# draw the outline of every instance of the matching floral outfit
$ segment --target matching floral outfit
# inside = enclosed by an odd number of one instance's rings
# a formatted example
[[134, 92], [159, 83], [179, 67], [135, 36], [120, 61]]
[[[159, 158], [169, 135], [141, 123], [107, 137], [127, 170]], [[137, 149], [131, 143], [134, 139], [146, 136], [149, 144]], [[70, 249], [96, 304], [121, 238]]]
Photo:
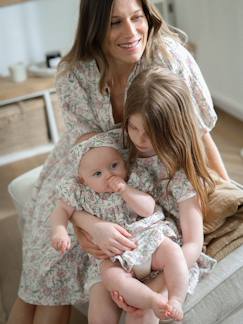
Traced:
[[[95, 61], [77, 63], [71, 70], [67, 71], [65, 64], [61, 65], [57, 75], [56, 88], [63, 111], [65, 125], [67, 129], [47, 159], [32, 195], [25, 207], [23, 223], [23, 267], [19, 291], [19, 297], [29, 303], [37, 305], [63, 305], [81, 303], [87, 299], [84, 289], [84, 284], [87, 278], [87, 270], [90, 266], [90, 259], [86, 253], [81, 250], [73, 231], [72, 225], [69, 225], [68, 230], [71, 236], [72, 246], [69, 252], [62, 255], [51, 247], [50, 240], [50, 228], [49, 217], [56, 205], [58, 197], [55, 185], [64, 177], [71, 177], [73, 173], [72, 166], [68, 158], [68, 153], [79, 136], [91, 131], [104, 132], [120, 127], [120, 124], [115, 124], [112, 113], [109, 88], [103, 96], [99, 91], [99, 83], [100, 75]], [[217, 120], [208, 89], [197, 65], [192, 57], [184, 47], [172, 38], [164, 38], [164, 43], [170, 55], [170, 60], [166, 59], [160, 55], [154, 59], [153, 65], [159, 65], [168, 68], [185, 80], [190, 90], [199, 126], [202, 132], [210, 131]], [[129, 78], [128, 87], [136, 75], [147, 66], [142, 58], [134, 68]], [[176, 206], [171, 205], [170, 199], [165, 199], [169, 211], [175, 210], [176, 217]]]

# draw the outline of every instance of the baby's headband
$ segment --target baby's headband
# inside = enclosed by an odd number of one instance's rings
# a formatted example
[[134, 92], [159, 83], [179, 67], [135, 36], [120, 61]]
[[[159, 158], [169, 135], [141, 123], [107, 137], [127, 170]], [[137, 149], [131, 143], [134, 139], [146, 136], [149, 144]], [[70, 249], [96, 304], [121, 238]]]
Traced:
[[79, 143], [72, 147], [72, 148], [70, 152], [70, 161], [74, 166], [74, 171], [76, 177], [79, 173], [79, 169], [80, 161], [85, 154], [91, 149], [93, 148], [104, 147], [110, 147], [119, 150], [123, 155], [122, 140], [122, 136], [121, 131], [122, 130], [118, 129], [117, 130], [113, 130], [105, 133], [99, 133], [89, 139]]

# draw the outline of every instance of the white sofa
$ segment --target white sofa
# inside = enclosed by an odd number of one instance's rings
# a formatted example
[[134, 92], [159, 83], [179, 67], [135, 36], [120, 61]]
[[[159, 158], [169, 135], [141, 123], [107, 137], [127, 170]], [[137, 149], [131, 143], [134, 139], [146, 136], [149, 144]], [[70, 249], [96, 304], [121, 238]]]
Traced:
[[[185, 316], [182, 324], [239, 324], [243, 323], [243, 246], [241, 246], [219, 262], [213, 272], [207, 277], [200, 282], [193, 296], [189, 296], [185, 303]], [[12, 181], [9, 185], [9, 192], [15, 204], [21, 223], [22, 215], [22, 208], [24, 203], [31, 192], [33, 186], [41, 170], [41, 166], [20, 176]], [[87, 305], [78, 305], [76, 306], [82, 313], [87, 314]], [[166, 323], [177, 323], [179, 322], [167, 321]], [[161, 321], [163, 324], [165, 321]]]

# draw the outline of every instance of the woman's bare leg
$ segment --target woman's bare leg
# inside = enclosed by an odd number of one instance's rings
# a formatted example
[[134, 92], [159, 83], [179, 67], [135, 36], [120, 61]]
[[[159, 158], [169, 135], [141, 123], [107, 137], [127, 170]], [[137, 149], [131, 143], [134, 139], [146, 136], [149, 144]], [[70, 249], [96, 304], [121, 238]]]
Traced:
[[159, 324], [159, 319], [157, 318], [151, 308], [150, 310], [148, 310], [144, 311], [144, 315], [140, 317], [137, 317], [131, 314], [127, 313], [126, 314], [125, 320], [125, 324]]
[[33, 324], [33, 320], [35, 312], [36, 307], [37, 306], [26, 303], [21, 299], [18, 296], [12, 308], [8, 319], [7, 324], [17, 324], [15, 323], [22, 324]]
[[89, 302], [88, 318], [88, 322], [91, 324], [105, 323], [106, 324], [118, 324], [120, 317], [121, 313], [121, 309], [118, 308], [116, 304], [112, 301], [110, 293], [105, 289], [102, 283], [98, 283], [91, 287]]
[[69, 305], [55, 306], [42, 306], [38, 305], [37, 307], [36, 305], [36, 309], [34, 317], [33, 324], [68, 324], [69, 322], [70, 317], [71, 313], [71, 306]]
[[38, 305], [38, 306], [27, 303], [18, 297], [17, 297], [10, 314], [7, 324], [64, 324], [68, 324], [70, 316], [71, 310], [71, 306], [67, 305], [63, 306], [42, 306]]

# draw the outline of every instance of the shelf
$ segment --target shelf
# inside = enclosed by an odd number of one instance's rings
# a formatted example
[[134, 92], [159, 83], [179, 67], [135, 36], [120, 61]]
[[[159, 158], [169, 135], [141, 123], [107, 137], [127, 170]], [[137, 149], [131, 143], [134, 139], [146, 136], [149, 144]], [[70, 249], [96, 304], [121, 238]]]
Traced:
[[16, 4], [23, 3], [28, 1], [30, 0], [0, 0], [0, 7], [5, 6]]
[[7, 77], [0, 77], [0, 108], [10, 104], [13, 104], [22, 101], [35, 98], [42, 97], [45, 104], [44, 108], [46, 112], [48, 127], [50, 134], [51, 140], [50, 144], [37, 145], [37, 146], [29, 149], [25, 149], [12, 153], [1, 155], [0, 160], [0, 166], [36, 155], [45, 153], [50, 152], [59, 139], [59, 134], [55, 115], [51, 98], [51, 93], [55, 93], [55, 81], [54, 77], [39, 78], [37, 77], [30, 77], [25, 81], [18, 83], [13, 82]]
[[42, 92], [46, 90], [50, 91], [55, 89], [55, 79], [52, 77], [42, 78], [34, 77], [30, 77], [25, 81], [18, 83], [11, 81], [9, 77], [0, 77], [0, 106], [3, 105], [21, 100], [22, 97], [26, 98], [27, 97], [31, 97], [36, 96], [36, 93]]
[[1, 166], [14, 162], [24, 159], [32, 157], [38, 155], [46, 153], [48, 153], [53, 149], [54, 145], [50, 143], [50, 144], [39, 146], [36, 147], [31, 149], [21, 151], [5, 155], [1, 156], [0, 159], [0, 166]]

